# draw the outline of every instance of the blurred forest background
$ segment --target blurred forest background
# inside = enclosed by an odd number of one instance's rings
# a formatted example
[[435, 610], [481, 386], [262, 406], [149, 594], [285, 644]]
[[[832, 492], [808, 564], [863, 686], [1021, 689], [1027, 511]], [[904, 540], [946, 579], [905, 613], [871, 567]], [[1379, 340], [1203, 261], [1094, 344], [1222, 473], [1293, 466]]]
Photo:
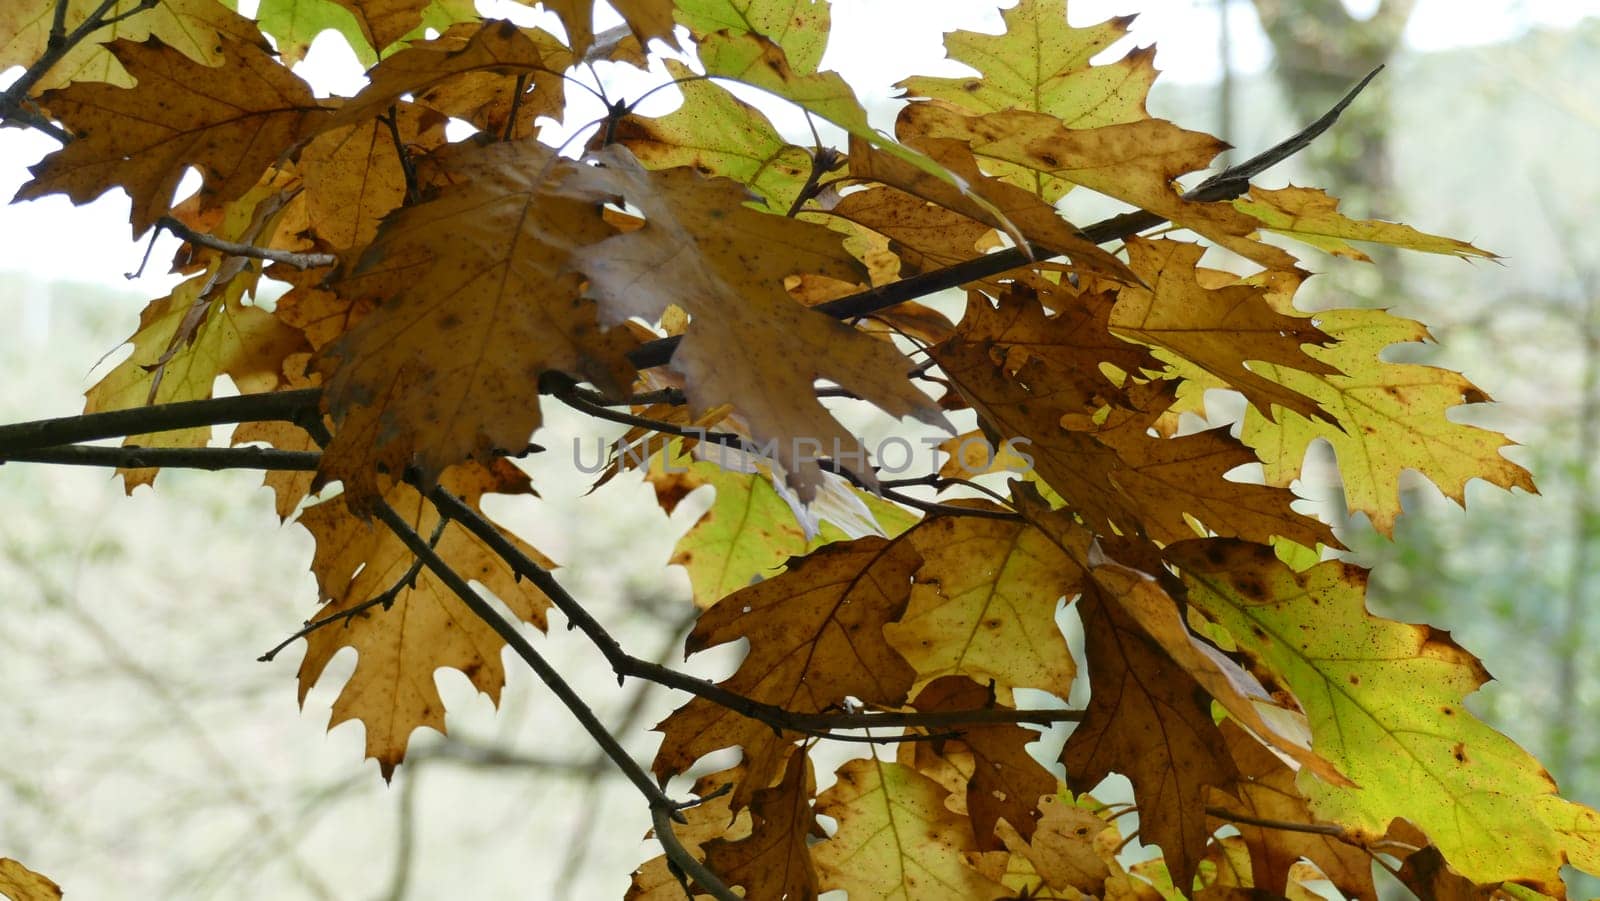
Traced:
[[[8, 464], [0, 476], [0, 759], [0, 851], [54, 877], [77, 898], [620, 898], [635, 863], [657, 851], [642, 841], [648, 814], [543, 691], [515, 666], [499, 714], [453, 670], [438, 675], [450, 713], [450, 737], [420, 733], [391, 787], [362, 758], [358, 724], [323, 733], [335, 688], [318, 687], [297, 711], [292, 688], [297, 646], [269, 665], [255, 661], [314, 610], [308, 534], [278, 524], [256, 474], [169, 472], [129, 500], [105, 472]], [[1275, 62], [1268, 71], [1156, 85], [1151, 112], [1255, 152], [1309, 122], [1375, 64], [1391, 67], [1328, 136], [1261, 182], [1327, 186], [1352, 216], [1390, 218], [1471, 241], [1506, 257], [1501, 265], [1376, 253], [1377, 267], [1317, 256], [1303, 306], [1384, 306], [1429, 323], [1442, 344], [1404, 348], [1406, 358], [1460, 369], [1503, 404], [1464, 412], [1525, 444], [1510, 453], [1535, 472], [1543, 496], [1511, 495], [1473, 484], [1465, 513], [1418, 478], [1393, 543], [1339, 517], [1338, 486], [1314, 481], [1299, 490], [1338, 522], [1358, 561], [1377, 568], [1373, 605], [1387, 615], [1447, 628], [1510, 684], [1492, 683], [1472, 699], [1477, 711], [1539, 755], [1571, 798], [1600, 805], [1600, 655], [1594, 653], [1600, 595], [1600, 246], [1587, 236], [1600, 205], [1600, 19], [1584, 18], [1569, 28], [1522, 28], [1494, 43], [1418, 51], [1411, 0], [1170, 0], [1216, 18], [1207, 38], [1221, 60], [1241, 41], [1267, 42]], [[620, 478], [585, 500], [562, 451], [528, 461], [544, 500], [489, 511], [564, 565], [560, 577], [636, 652], [678, 662], [691, 608], [683, 573], [665, 565], [673, 543], [698, 510], [685, 504], [668, 527], [639, 479]], [[89, 366], [130, 332], [147, 297], [115, 285], [44, 279], [0, 255], [0, 363], [7, 373], [0, 420], [72, 414], [104, 365]], [[555, 662], [596, 674], [587, 690], [597, 710], [641, 760], [655, 751], [649, 728], [679, 699], [606, 679], [599, 657], [558, 631], [544, 643]], [[581, 425], [554, 413], [547, 445], [567, 447]], [[347, 653], [324, 678], [337, 687], [354, 662]], [[1060, 750], [1060, 734], [1035, 746], [1047, 762]], [[704, 657], [693, 666], [705, 675], [730, 661]], [[1160, 17], [1167, 3], [1120, 5]], [[881, 100], [876, 120], [892, 122], [893, 103]]]

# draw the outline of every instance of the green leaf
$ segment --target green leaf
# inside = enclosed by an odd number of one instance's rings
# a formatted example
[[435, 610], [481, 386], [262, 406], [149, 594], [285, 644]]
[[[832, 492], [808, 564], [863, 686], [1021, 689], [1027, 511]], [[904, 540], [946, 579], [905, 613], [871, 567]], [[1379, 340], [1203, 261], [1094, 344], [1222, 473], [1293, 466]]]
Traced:
[[1343, 824], [1370, 838], [1382, 837], [1393, 818], [1403, 817], [1422, 829], [1457, 872], [1480, 885], [1514, 880], [1551, 895], [1563, 895], [1558, 869], [1568, 859], [1585, 868], [1595, 860], [1596, 812], [1558, 797], [1555, 783], [1531, 755], [1473, 715], [1463, 700], [1490, 678], [1479, 661], [1439, 629], [1386, 620], [1370, 613], [1365, 606], [1366, 570], [1340, 561], [1328, 561], [1299, 574], [1278, 560], [1270, 547], [1222, 539], [1187, 541], [1168, 547], [1166, 557], [1182, 571], [1190, 604], [1226, 628], [1246, 656], [1290, 688], [1310, 720], [1313, 748], [1353, 780], [1357, 787], [1336, 787], [1302, 772], [1297, 782], [1318, 816]]
[[813, 0], [692, 0], [677, 0], [676, 18], [699, 40], [714, 32], [726, 30], [736, 34], [756, 34], [766, 37], [782, 49], [791, 67], [800, 73], [815, 73], [824, 53], [831, 25], [830, 4]]
[[1250, 194], [1233, 202], [1235, 207], [1261, 221], [1264, 228], [1294, 238], [1333, 255], [1371, 262], [1368, 256], [1348, 243], [1351, 239], [1431, 253], [1451, 255], [1464, 259], [1475, 257], [1497, 259], [1497, 255], [1459, 240], [1425, 233], [1406, 225], [1378, 220], [1352, 220], [1338, 212], [1339, 201], [1322, 190], [1292, 187], [1274, 191], [1252, 186]]
[[364, 66], [371, 66], [377, 62], [378, 54], [364, 36], [359, 23], [349, 10], [330, 0], [262, 0], [257, 13], [257, 22], [262, 31], [273, 38], [285, 65], [293, 65], [303, 59], [311, 43], [322, 31], [333, 30], [343, 38]]
[[786, 212], [803, 187], [811, 168], [811, 157], [805, 149], [787, 142], [763, 114], [711, 80], [691, 79], [695, 72], [676, 60], [666, 59], [664, 63], [674, 79], [679, 79], [684, 103], [674, 112], [652, 120], [631, 115], [617, 123], [612, 137], [632, 150], [641, 163], [652, 169], [691, 165], [704, 174], [730, 178], [750, 187], [775, 212]]

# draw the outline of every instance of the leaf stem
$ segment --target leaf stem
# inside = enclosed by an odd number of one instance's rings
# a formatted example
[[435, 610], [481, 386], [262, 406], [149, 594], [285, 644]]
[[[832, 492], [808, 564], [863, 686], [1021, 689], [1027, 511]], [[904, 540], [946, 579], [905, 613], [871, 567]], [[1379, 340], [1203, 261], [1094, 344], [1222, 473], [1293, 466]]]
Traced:
[[1208, 805], [1205, 809], [1206, 815], [1230, 822], [1284, 831], [1326, 835], [1346, 839], [1350, 834], [1344, 827], [1330, 823], [1300, 823], [1267, 819]]

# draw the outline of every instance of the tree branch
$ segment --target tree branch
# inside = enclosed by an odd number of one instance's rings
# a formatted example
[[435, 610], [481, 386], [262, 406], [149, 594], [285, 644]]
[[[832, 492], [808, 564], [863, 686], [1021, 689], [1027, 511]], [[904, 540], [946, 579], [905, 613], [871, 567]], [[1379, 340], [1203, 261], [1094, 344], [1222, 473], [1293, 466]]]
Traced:
[[[45, 52], [10, 86], [0, 96], [0, 121], [16, 118], [33, 87], [62, 59], [90, 34], [112, 23], [152, 8], [158, 4], [160, 0], [142, 0], [136, 7], [108, 20], [107, 15], [117, 4], [119, 0], [103, 0], [73, 32], [64, 34], [67, 0], [58, 0]], [[70, 141], [70, 134], [53, 127], [41, 130], [58, 138], [64, 133]], [[35, 126], [39, 114], [30, 111], [31, 115], [23, 117], [26, 125]]]
[[680, 806], [666, 795], [608, 731], [581, 697], [535, 649], [519, 629], [502, 616], [441, 558], [409, 524], [381, 499], [374, 504], [374, 513], [476, 616], [500, 635], [563, 703], [596, 743], [646, 799], [657, 827], [657, 836], [670, 860], [683, 871], [693, 876], [702, 889], [722, 901], [738, 901], [738, 897], [680, 843], [671, 829], [671, 822], [678, 814]]
[[215, 471], [237, 469], [276, 471], [316, 471], [322, 455], [318, 452], [287, 451], [270, 448], [250, 447], [149, 448], [136, 446], [110, 447], [73, 444], [0, 452], [0, 463], [23, 462], [136, 469], [150, 467], [188, 468]]
[[[573, 408], [596, 418], [733, 448], [755, 458], [764, 456], [760, 451], [746, 443], [742, 437], [735, 434], [681, 426], [608, 408], [588, 399], [585, 392], [570, 383], [570, 379], [563, 379], [567, 384], [551, 388], [550, 393]], [[1015, 513], [979, 508], [960, 507], [911, 497], [886, 486], [869, 482], [848, 468], [827, 457], [813, 460], [823, 469], [845, 478], [857, 487], [874, 492], [886, 498], [933, 515], [954, 515], [1011, 520], [1018, 519]]]
[[321, 390], [313, 388], [163, 404], [4, 425], [0, 425], [0, 457], [11, 459], [16, 451], [45, 448], [107, 438], [222, 424], [267, 421], [285, 421], [305, 426], [308, 419], [317, 421]]
[[1225, 821], [1284, 831], [1326, 835], [1341, 838], [1349, 838], [1349, 832], [1344, 827], [1329, 823], [1300, 823], [1267, 819], [1233, 811], [1218, 807], [1209, 806], [1205, 808], [1205, 814]]
[[[843, 738], [832, 734], [834, 730], [911, 727], [942, 728], [989, 723], [1028, 723], [1045, 725], [1082, 719], [1083, 711], [1058, 709], [1015, 710], [996, 708], [930, 713], [888, 711], [864, 713], [797, 713], [744, 696], [702, 679], [628, 654], [608, 631], [545, 569], [505, 538], [498, 529], [457, 497], [442, 488], [435, 488], [428, 496], [442, 514], [461, 523], [507, 563], [513, 571], [543, 591], [576, 629], [581, 630], [606, 658], [620, 680], [630, 676], [693, 694], [780, 731], [785, 730], [818, 737]], [[869, 735], [865, 740], [886, 741]]]
[[[380, 606], [387, 612], [402, 591], [413, 587], [423, 565], [421, 558], [415, 558], [413, 562], [401, 576], [386, 590], [346, 609], [316, 620], [308, 620], [302, 628], [256, 659], [261, 662], [270, 662], [282, 651], [295, 641], [331, 624], [348, 621], [358, 616], [362, 616], [373, 607]], [[449, 520], [441, 516], [439, 522], [428, 540], [429, 547], [437, 547]]]
[[157, 220], [156, 227], [167, 231], [192, 244], [207, 247], [234, 256], [265, 260], [304, 270], [335, 265], [339, 259], [337, 255], [326, 253], [294, 252], [262, 247], [230, 241], [192, 229], [174, 217], [164, 216]]

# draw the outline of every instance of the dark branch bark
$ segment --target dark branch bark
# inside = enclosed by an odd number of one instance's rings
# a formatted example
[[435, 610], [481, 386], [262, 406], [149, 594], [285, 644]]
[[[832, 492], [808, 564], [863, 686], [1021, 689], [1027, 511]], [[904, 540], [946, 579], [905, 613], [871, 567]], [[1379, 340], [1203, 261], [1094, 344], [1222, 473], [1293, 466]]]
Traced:
[[12, 459], [17, 451], [45, 448], [107, 438], [222, 424], [267, 421], [282, 421], [304, 424], [306, 419], [318, 416], [320, 389], [295, 390], [173, 403], [19, 423], [0, 426], [0, 457]]
[[160, 448], [60, 445], [0, 453], [0, 463], [22, 462], [124, 468], [168, 467], [209, 470], [248, 469], [272, 471], [316, 471], [322, 454], [315, 452], [284, 451], [270, 448], [243, 447]]

